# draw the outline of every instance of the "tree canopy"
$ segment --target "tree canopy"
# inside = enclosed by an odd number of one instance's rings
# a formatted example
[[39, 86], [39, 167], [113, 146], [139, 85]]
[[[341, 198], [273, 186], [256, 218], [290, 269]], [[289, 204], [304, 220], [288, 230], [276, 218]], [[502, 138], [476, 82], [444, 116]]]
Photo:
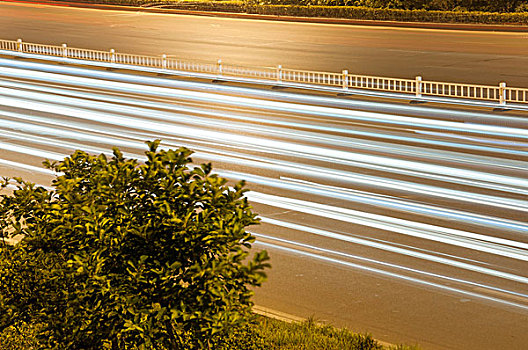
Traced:
[[[190, 168], [192, 152], [185, 148], [174, 150], [159, 150], [159, 141], [148, 142], [147, 161], [142, 163], [135, 159], [125, 159], [117, 148], [109, 159], [103, 154], [95, 156], [79, 151], [57, 163], [45, 162], [45, 166], [57, 172], [50, 190], [15, 178], [16, 190], [0, 197], [0, 233], [2, 237], [0, 252], [0, 330], [29, 323], [36, 331], [39, 347], [47, 349], [190, 349], [220, 348], [230, 331], [243, 327], [247, 322], [251, 306], [252, 286], [259, 286], [265, 279], [264, 269], [268, 267], [266, 251], [257, 252], [250, 259], [249, 249], [255, 238], [245, 228], [259, 222], [244, 196], [244, 182], [229, 186], [227, 180], [212, 174], [210, 163]], [[18, 244], [9, 244], [8, 240], [16, 236], [23, 237]], [[5, 178], [1, 184], [4, 189], [11, 181]]]
[[298, 5], [343, 6], [359, 6], [372, 8], [391, 9], [418, 10], [464, 11], [474, 11], [497, 12], [505, 13], [518, 11], [519, 12], [528, 12], [528, 0], [245, 0], [250, 3], [288, 5]]

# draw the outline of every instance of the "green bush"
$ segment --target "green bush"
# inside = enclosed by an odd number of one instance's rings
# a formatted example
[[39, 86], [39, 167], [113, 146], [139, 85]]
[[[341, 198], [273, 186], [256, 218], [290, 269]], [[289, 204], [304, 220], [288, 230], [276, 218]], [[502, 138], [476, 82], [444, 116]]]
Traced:
[[384, 348], [369, 334], [364, 335], [354, 333], [345, 328], [337, 328], [327, 325], [317, 324], [312, 317], [305, 321], [289, 323], [277, 320], [261, 317], [257, 329], [265, 340], [266, 350], [318, 350], [322, 349], [331, 350], [381, 350]]
[[11, 326], [4, 329], [0, 334], [0, 350], [21, 350], [36, 349], [38, 345], [35, 332], [37, 327], [33, 325], [29, 325], [22, 322], [16, 326]]
[[245, 10], [249, 13], [273, 15], [312, 17], [341, 18], [367, 20], [396, 21], [421, 22], [452, 23], [471, 23], [494, 24], [528, 24], [528, 13], [508, 13], [470, 12], [440, 11], [418, 10], [379, 9], [364, 7], [338, 6], [301, 6], [279, 5], [254, 5], [248, 4]]
[[[9, 332], [30, 324], [41, 349], [196, 349], [219, 348], [233, 336], [232, 329], [243, 329], [251, 318], [251, 286], [258, 286], [264, 281], [267, 256], [265, 251], [257, 253], [250, 260], [248, 251], [254, 239], [244, 228], [258, 222], [245, 197], [242, 181], [231, 188], [224, 179], [212, 174], [210, 163], [189, 169], [191, 151], [184, 148], [176, 150], [159, 150], [157, 141], [149, 144], [144, 165], [133, 159], [125, 159], [118, 149], [109, 160], [105, 155], [93, 156], [79, 150], [59, 163], [44, 163], [57, 173], [51, 191], [16, 178], [17, 189], [10, 195], [2, 195], [0, 201], [0, 232], [3, 244], [0, 249], [0, 333]], [[24, 236], [19, 243], [10, 246], [5, 240], [17, 235]], [[6, 178], [1, 185], [5, 188], [9, 182]]]
[[[229, 335], [214, 344], [214, 348], [218, 350], [346, 350], [419, 350], [419, 346], [394, 345], [386, 347], [381, 346], [371, 335], [354, 333], [345, 328], [336, 328], [329, 325], [317, 324], [312, 317], [306, 321], [289, 323], [274, 319], [258, 316], [244, 326], [235, 328]], [[35, 328], [25, 325], [17, 331], [11, 329], [0, 334], [0, 350], [20, 350], [35, 349]], [[137, 346], [126, 350], [138, 350]]]
[[[356, 0], [251, 0], [221, 1], [213, 0], [209, 1], [201, 0], [194, 1], [184, 0], [167, 0], [154, 4], [163, 4], [163, 9], [171, 9], [259, 14], [266, 15], [355, 19], [361, 20], [418, 22], [453, 23], [504, 24], [528, 25], [528, 1], [506, 1], [492, 2], [467, 0], [463, 1], [455, 0]], [[153, 2], [142, 0], [78, 0], [82, 2], [91, 3], [136, 6], [149, 5]]]

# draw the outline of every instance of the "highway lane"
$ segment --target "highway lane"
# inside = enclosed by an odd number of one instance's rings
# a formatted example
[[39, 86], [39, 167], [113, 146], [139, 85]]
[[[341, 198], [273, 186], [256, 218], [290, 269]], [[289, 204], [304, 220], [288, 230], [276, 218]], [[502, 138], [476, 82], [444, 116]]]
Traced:
[[146, 139], [162, 138], [164, 147], [188, 146], [195, 151], [195, 162], [212, 161], [217, 172], [231, 180], [246, 179], [252, 191], [247, 194], [262, 219], [262, 225], [250, 228], [258, 238], [256, 247], [270, 250], [273, 266], [268, 283], [256, 293], [257, 304], [304, 317], [312, 315], [358, 331], [368, 331], [387, 342], [421, 343], [425, 349], [523, 349], [528, 339], [525, 326], [528, 316], [528, 235], [527, 167], [528, 125], [526, 114], [429, 105], [415, 105], [324, 95], [310, 95], [284, 90], [261, 89], [145, 75], [130, 75], [123, 72], [87, 69], [0, 58], [0, 176], [18, 175], [47, 186], [52, 174], [39, 166], [43, 158], [58, 160], [78, 148], [94, 153], [106, 152], [118, 145], [128, 156], [141, 157]]
[[0, 3], [0, 32], [2, 38], [14, 40], [21, 38], [29, 42], [56, 44], [66, 43], [71, 46], [104, 50], [115, 49], [122, 52], [156, 55], [167, 54], [174, 57], [216, 62], [220, 57], [224, 62], [242, 65], [275, 66], [282, 63], [283, 67], [338, 72], [346, 68], [352, 73], [405, 78], [414, 78], [417, 74], [431, 80], [489, 84], [497, 84], [504, 80], [511, 86], [528, 87], [528, 74], [520, 68], [528, 64], [528, 33], [467, 32], [462, 31], [407, 29], [281, 22], [126, 12], [69, 8], [30, 4]]

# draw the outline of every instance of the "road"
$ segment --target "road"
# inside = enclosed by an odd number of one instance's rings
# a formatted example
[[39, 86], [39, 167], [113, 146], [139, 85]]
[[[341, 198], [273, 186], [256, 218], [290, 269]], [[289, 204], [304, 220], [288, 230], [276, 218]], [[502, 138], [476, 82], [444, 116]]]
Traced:
[[527, 344], [528, 296], [528, 223], [527, 178], [528, 120], [522, 112], [462, 108], [345, 97], [188, 80], [149, 75], [132, 75], [117, 71], [97, 70], [0, 58], [0, 176], [20, 176], [43, 185], [49, 184], [52, 176], [39, 166], [43, 158], [58, 160], [78, 148], [94, 153], [108, 152], [112, 146], [119, 146], [127, 156], [140, 157], [145, 149], [144, 140], [161, 138], [165, 147], [187, 146], [195, 151], [194, 162], [212, 161], [217, 173], [232, 180], [246, 179], [252, 191], [247, 194], [262, 219], [262, 225], [250, 229], [258, 238], [256, 248], [269, 250], [273, 266], [267, 283], [256, 291], [256, 304], [302, 317], [312, 316], [361, 332], [371, 332], [377, 338], [390, 343], [420, 343], [424, 349], [525, 349]]
[[0, 3], [0, 31], [2, 38], [14, 40], [18, 38], [31, 42], [54, 44], [66, 43], [71, 46], [104, 50], [115, 49], [121, 52], [156, 55], [166, 54], [180, 58], [211, 61], [215, 62], [220, 58], [227, 63], [244, 65], [273, 66], [280, 64], [284, 67], [335, 72], [348, 69], [351, 73], [404, 78], [413, 78], [418, 75], [430, 80], [487, 84], [495, 85], [504, 80], [511, 86], [528, 87], [528, 73], [519, 67], [528, 66], [528, 33], [467, 32], [463, 31], [407, 29], [281, 22], [155, 14], [52, 7], [43, 5]]
[[[196, 151], [195, 162], [213, 161], [216, 171], [233, 180], [246, 178], [252, 191], [248, 195], [264, 223], [252, 229], [258, 238], [257, 248], [270, 250], [273, 266], [268, 283], [257, 291], [255, 301], [262, 306], [305, 317], [312, 315], [392, 343], [420, 343], [424, 349], [525, 349], [528, 341], [528, 269], [528, 206], [527, 195], [528, 115], [518, 112], [419, 104], [293, 92], [150, 76], [129, 76], [116, 71], [76, 69], [60, 65], [36, 65], [29, 61], [1, 58], [0, 63], [0, 176], [20, 176], [46, 186], [52, 176], [39, 166], [43, 158], [58, 160], [78, 148], [94, 153], [107, 152], [113, 146], [120, 146], [128, 156], [141, 157], [146, 139], [163, 138], [165, 147], [187, 146]], [[403, 29], [257, 21], [49, 7], [38, 5], [1, 3], [0, 8], [0, 32], [3, 38], [38, 42], [146, 54], [167, 54], [177, 57], [233, 63], [333, 71], [349, 68], [349, 72], [402, 77], [422, 75], [428, 79], [494, 84], [505, 79], [509, 85], [528, 86], [527, 75], [518, 69], [527, 63], [526, 34]]]

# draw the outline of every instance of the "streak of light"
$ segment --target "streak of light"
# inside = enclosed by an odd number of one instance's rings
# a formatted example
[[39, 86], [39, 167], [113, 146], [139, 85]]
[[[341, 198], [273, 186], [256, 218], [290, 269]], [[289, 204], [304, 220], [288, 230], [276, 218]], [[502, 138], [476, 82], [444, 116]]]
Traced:
[[[284, 227], [301, 232], [306, 232], [323, 237], [356, 244], [416, 258], [462, 269], [476, 272], [509, 280], [521, 283], [528, 284], [528, 278], [525, 277], [483, 267], [440, 257], [415, 251], [400, 248], [386, 244], [379, 243], [364, 239], [336, 233], [302, 225], [287, 222], [263, 216], [260, 216], [262, 222], [277, 226]], [[276, 239], [272, 237], [255, 233], [256, 236], [271, 239]], [[528, 298], [528, 294], [523, 296]]]
[[[72, 139], [101, 143], [109, 143], [122, 147], [140, 148], [144, 145], [142, 141], [128, 141], [115, 137], [91, 135], [85, 133], [47, 127], [5, 120], [2, 126], [24, 131], [23, 135], [4, 130], [4, 135], [16, 139], [51, 146], [59, 146], [72, 149], [77, 148], [78, 144], [74, 144], [37, 136], [28, 136], [27, 132], [64, 137], [68, 137]], [[262, 158], [254, 158], [253, 161], [241, 158], [245, 156], [234, 152], [234, 156], [224, 156], [215, 154], [214, 149], [194, 148], [200, 150], [195, 155], [200, 158], [208, 159], [240, 165], [256, 167], [261, 169], [266, 168], [272, 170], [302, 175], [307, 175], [327, 179], [338, 179], [353, 182], [353, 178], [358, 176], [352, 173], [332, 171], [324, 168], [304, 167], [300, 164], [284, 162], [284, 166], [267, 163], [271, 161], [276, 162], [278, 161]], [[474, 203], [485, 205], [495, 205], [511, 209], [519, 210], [528, 209], [527, 204], [521, 201], [514, 201], [509, 205], [494, 202], [498, 200], [508, 200], [504, 198], [494, 198], [490, 196], [486, 196], [479, 201], [480, 194], [465, 194], [457, 190], [452, 198], [460, 200], [469, 199]], [[377, 188], [388, 179], [366, 177], [366, 179], [372, 178], [367, 184], [376, 184]], [[84, 146], [83, 150], [95, 153], [105, 153], [107, 149], [88, 147]], [[427, 185], [422, 192], [429, 195], [435, 193], [435, 188]], [[403, 182], [399, 182], [392, 188], [401, 190], [410, 184]], [[240, 175], [233, 173], [225, 173], [227, 177], [246, 178], [249, 174]], [[113, 136], [129, 137], [129, 135], [114, 132]], [[21, 117], [22, 115], [15, 113], [7, 113], [12, 117]], [[272, 180], [268, 180], [272, 186], [277, 185]], [[263, 183], [257, 179], [251, 179], [257, 183]], [[450, 191], [446, 189], [437, 189], [443, 192]], [[82, 130], [86, 131], [91, 129], [87, 126]], [[61, 124], [51, 120], [57, 126]], [[444, 197], [449, 197], [449, 194], [443, 194]], [[323, 195], [328, 195], [324, 190]], [[103, 130], [91, 130], [101, 132]], [[334, 173], [338, 176], [330, 176]], [[37, 120], [42, 122], [43, 118]]]
[[528, 244], [496, 237], [422, 223], [381, 215], [357, 211], [350, 209], [295, 199], [260, 193], [252, 191], [246, 194], [249, 200], [258, 203], [318, 216], [392, 232], [414, 237], [443, 243], [484, 252], [523, 261], [528, 261]]
[[[129, 114], [140, 115], [165, 121], [178, 122], [183, 122], [195, 125], [204, 125], [232, 130], [242, 130], [272, 137], [283, 136], [293, 140], [316, 142], [328, 145], [343, 147], [353, 147], [358, 149], [398, 154], [408, 156], [426, 157], [429, 159], [446, 160], [468, 164], [472, 163], [482, 165], [523, 170], [528, 170], [527, 162], [522, 162], [474, 155], [468, 156], [459, 155], [455, 152], [444, 151], [419, 148], [415, 146], [400, 145], [396, 147], [390, 143], [363, 140], [359, 141], [354, 141], [349, 138], [296, 130], [294, 131], [276, 127], [254, 126], [249, 124], [214, 120], [209, 118], [164, 112], [157, 112], [151, 109], [156, 108], [170, 109], [191, 114], [197, 114], [264, 123], [270, 123], [268, 119], [241, 116], [231, 113], [214, 112], [198, 108], [179, 106], [172, 104], [147, 101], [139, 101], [135, 99], [80, 92], [68, 92], [76, 98], [60, 96], [66, 93], [64, 89], [47, 88], [43, 87], [36, 89], [33, 85], [1, 81], [0, 84], [10, 88], [0, 88], [0, 94], [16, 97], [20, 95], [21, 91], [12, 88], [22, 88], [29, 90], [45, 91], [47, 93], [24, 92], [25, 98], [42, 101], [113, 112], [121, 114]], [[354, 134], [376, 138], [387, 138], [385, 134], [358, 131], [341, 128], [332, 127], [332, 131], [347, 134]], [[528, 152], [522, 151], [476, 146], [472, 146], [472, 150], [491, 151], [498, 153], [507, 153], [522, 156], [528, 156]], [[430, 140], [428, 144], [460, 148], [463, 144], [448, 143]], [[290, 126], [301, 128], [309, 128], [310, 124], [288, 122]], [[410, 137], [391, 136], [392, 139], [405, 140], [410, 141]], [[100, 100], [111, 101], [112, 103], [89, 100], [88, 98]], [[129, 107], [129, 103], [139, 107]]]
[[[528, 204], [524, 201], [466, 192], [390, 179], [366, 175], [361, 175], [349, 172], [313, 166], [307, 166], [297, 163], [247, 155], [234, 152], [221, 151], [217, 148], [198, 147], [194, 145], [192, 148], [199, 151], [194, 156], [204, 159], [213, 159], [217, 161], [261, 169], [265, 169], [298, 175], [310, 176], [327, 180], [336, 180], [348, 183], [362, 184], [394, 190], [402, 190], [440, 197], [466, 201], [482, 205], [490, 205], [513, 210], [528, 211]], [[134, 141], [123, 140], [122, 138], [133, 138], [130, 134], [115, 130], [111, 134], [108, 130], [89, 125], [78, 125], [74, 123], [69, 124], [83, 131], [72, 131], [56, 128], [63, 125], [54, 119], [31, 116], [26, 116], [22, 114], [9, 112], [0, 112], [7, 116], [24, 120], [50, 124], [55, 126], [54, 128], [7, 120], [2, 121], [3, 126], [24, 131], [24, 135], [18, 135], [4, 130], [4, 134], [20, 140], [52, 146], [60, 145], [65, 148], [76, 148], [77, 144], [67, 143], [36, 136], [27, 136], [28, 132], [46, 135], [50, 135], [104, 144], [109, 143], [121, 147], [142, 148], [144, 143], [138, 138]], [[102, 153], [108, 151], [104, 149], [90, 149], [94, 153]], [[90, 135], [84, 131], [89, 131], [103, 134], [105, 136]]]
[[354, 153], [286, 142], [238, 135], [234, 138], [232, 134], [158, 122], [145, 121], [130, 117], [123, 117], [113, 114], [99, 112], [97, 113], [77, 108], [61, 106], [40, 102], [28, 101], [23, 99], [0, 96], [0, 104], [19, 108], [59, 114], [75, 118], [113, 124], [145, 130], [156, 131], [163, 134], [190, 135], [197, 135], [201, 138], [216, 141], [220, 140], [241, 146], [250, 145], [264, 147], [283, 153], [293, 153], [300, 156], [335, 162], [341, 161], [352, 162], [355, 166], [382, 168], [387, 171], [404, 174], [411, 172], [432, 178], [439, 177], [447, 181], [462, 183], [488, 188], [492, 188], [511, 192], [528, 194], [528, 180], [508, 176], [450, 167], [378, 156]]
[[72, 75], [149, 85], [155, 85], [173, 88], [222, 91], [222, 92], [280, 100], [284, 100], [314, 104], [319, 104], [352, 108], [380, 110], [390, 110], [394, 112], [436, 116], [441, 117], [478, 118], [503, 122], [510, 121], [519, 121], [518, 117], [505, 115], [484, 113], [472, 111], [462, 111], [454, 109], [442, 109], [413, 105], [413, 106], [381, 102], [343, 99], [291, 92], [287, 93], [264, 89], [225, 85], [212, 85], [208, 83], [163, 78], [104, 71], [68, 66], [58, 66], [54, 64], [40, 63], [0, 58], [0, 66], [19, 68], [38, 71]]
[[315, 194], [322, 195], [327, 191], [333, 198], [339, 198], [341, 193], [343, 199], [350, 201], [355, 201], [354, 195], [362, 199], [360, 202], [375, 205], [382, 205], [386, 207], [403, 211], [410, 211], [417, 213], [428, 214], [435, 217], [439, 217], [483, 225], [504, 229], [519, 230], [528, 233], [528, 227], [525, 223], [516, 221], [499, 219], [488, 216], [470, 213], [458, 210], [449, 209], [418, 203], [414, 203], [386, 196], [376, 195], [365, 192], [334, 186], [320, 184], [303, 180], [283, 178], [286, 181], [303, 185], [316, 190], [311, 190], [310, 193]]
[[[405, 201], [378, 195], [374, 195], [359, 191], [351, 190], [339, 189], [333, 186], [328, 186], [301, 181], [284, 181], [252, 174], [229, 171], [218, 170], [217, 173], [222, 176], [232, 179], [244, 180], [257, 184], [277, 188], [291, 190], [312, 195], [346, 200], [346, 201], [372, 205], [385, 208], [418, 214], [426, 215], [431, 217], [455, 220], [472, 224], [477, 224], [500, 229], [505, 229], [519, 231], [524, 234], [528, 234], [528, 225], [522, 222], [513, 221], [465, 212]], [[528, 243], [525, 248], [528, 249]]]
[[[257, 184], [262, 184], [272, 187], [293, 190], [333, 198], [338, 198], [350, 201], [390, 208], [402, 211], [409, 211], [435, 217], [460, 220], [469, 223], [485, 225], [502, 229], [528, 231], [528, 227], [523, 223], [441, 208], [399, 200], [385, 196], [373, 195], [360, 191], [334, 187], [318, 184], [311, 182], [289, 179], [285, 181], [244, 173], [218, 170], [219, 175], [232, 179], [245, 179]], [[26, 124], [8, 121], [4, 121], [4, 126], [27, 129], [35, 132], [48, 134], [53, 133], [57, 136], [67, 136], [74, 139], [96, 142], [108, 142], [114, 140], [113, 144], [117, 145], [138, 148], [142, 147], [140, 142], [124, 141], [98, 136], [86, 135], [81, 133], [62, 130], [58, 131], [40, 126], [30, 126]], [[54, 146], [75, 149], [76, 145], [71, 143], [34, 136], [20, 135], [10, 132], [4, 132], [5, 136], [21, 140]], [[0, 143], [0, 148], [21, 153], [30, 154], [30, 150], [26, 147]], [[82, 146], [85, 151], [93, 153], [105, 153], [105, 149]], [[201, 157], [212, 159], [216, 156], [212, 154], [197, 154]], [[58, 156], [54, 155], [50, 158], [57, 160]], [[35, 154], [36, 157], [43, 154]]]
[[401, 125], [434, 129], [458, 131], [480, 134], [492, 135], [509, 137], [513, 136], [528, 139], [528, 130], [523, 129], [481, 124], [457, 122], [409, 117], [389, 114], [341, 109], [330, 107], [296, 104], [292, 103], [266, 100], [260, 100], [244, 97], [222, 95], [215, 93], [202, 92], [143, 85], [139, 88], [135, 85], [128, 83], [71, 76], [60, 74], [35, 71], [30, 72], [22, 69], [5, 67], [0, 71], [0, 75], [15, 78], [20, 78], [33, 80], [37, 79], [54, 83], [69, 84], [99, 89], [103, 87], [110, 90], [133, 93], [139, 93], [172, 98], [177, 97], [198, 101], [273, 110], [291, 112], [309, 115], [325, 116], [386, 124]]
[[[254, 192], [250, 192], [247, 196], [250, 200], [260, 203], [285, 208], [316, 215], [376, 228], [436, 241], [504, 256], [520, 260], [528, 261], [527, 252], [520, 250], [503, 246], [499, 247], [482, 243], [487, 242], [524, 249], [528, 249], [528, 244], [520, 242], [489, 236], [426, 224], [385, 216], [315, 203]], [[47, 155], [47, 159], [62, 160], [65, 155], [52, 152], [44, 152], [26, 147], [12, 144], [0, 143], [0, 148], [27, 154]], [[10, 165], [15, 165], [13, 161]]]
[[[314, 259], [336, 264], [389, 277], [394, 278], [435, 288], [442, 290], [473, 297], [511, 306], [525, 310], [528, 310], [528, 306], [498, 298], [485, 295], [448, 286], [412, 277], [358, 264], [342, 260], [308, 252], [300, 249], [295, 249], [271, 243], [256, 240], [255, 245], [283, 251], [287, 252], [291, 254], [307, 256]], [[337, 252], [328, 250], [318, 247], [314, 247], [293, 242], [288, 242], [286, 243], [331, 254], [344, 255]], [[274, 238], [275, 241], [279, 241], [279, 239]]]
[[42, 173], [47, 175], [51, 175], [55, 173], [52, 170], [34, 166], [27, 164], [12, 161], [3, 159], [0, 158], [0, 164], [1, 164], [8, 167], [12, 167], [19, 168], [31, 171], [32, 172]]

